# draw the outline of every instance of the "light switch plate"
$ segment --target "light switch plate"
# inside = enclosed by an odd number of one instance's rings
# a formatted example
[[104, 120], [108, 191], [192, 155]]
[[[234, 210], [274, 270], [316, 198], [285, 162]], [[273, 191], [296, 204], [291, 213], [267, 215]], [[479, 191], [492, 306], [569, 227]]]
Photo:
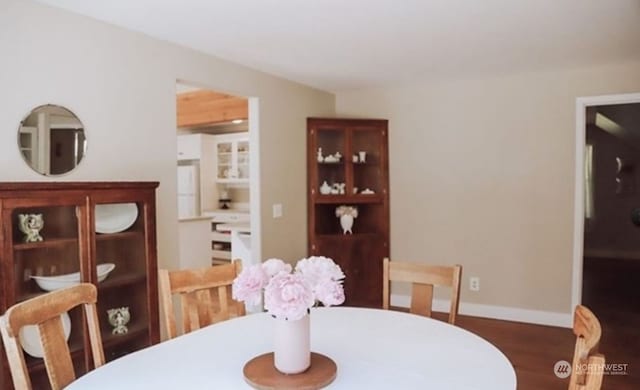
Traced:
[[272, 209], [273, 209], [272, 212], [273, 218], [281, 218], [283, 215], [283, 208], [282, 204], [273, 204]]

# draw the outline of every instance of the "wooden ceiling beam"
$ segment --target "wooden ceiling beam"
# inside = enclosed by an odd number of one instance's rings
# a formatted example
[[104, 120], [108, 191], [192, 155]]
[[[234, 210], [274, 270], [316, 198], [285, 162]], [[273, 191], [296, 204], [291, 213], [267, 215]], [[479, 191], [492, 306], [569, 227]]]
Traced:
[[177, 127], [202, 127], [231, 121], [235, 119], [248, 119], [248, 99], [237, 97], [230, 95], [207, 91], [200, 90], [191, 92], [181, 93], [177, 95]]

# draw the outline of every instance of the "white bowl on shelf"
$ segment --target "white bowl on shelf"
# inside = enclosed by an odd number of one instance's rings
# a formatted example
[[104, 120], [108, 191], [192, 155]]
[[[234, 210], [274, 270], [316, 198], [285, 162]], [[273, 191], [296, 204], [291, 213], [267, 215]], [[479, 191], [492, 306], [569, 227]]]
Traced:
[[[46, 291], [54, 291], [63, 288], [69, 287], [80, 283], [80, 272], [73, 273], [54, 276], [39, 276], [31, 275], [30, 277], [35, 280], [40, 288]], [[98, 282], [104, 281], [112, 270], [115, 268], [115, 264], [111, 263], [97, 265], [97, 272]]]
[[98, 204], [95, 208], [95, 228], [96, 232], [105, 234], [121, 232], [126, 230], [134, 224], [138, 216], [138, 206], [134, 203], [117, 203], [113, 204]]
[[[19, 338], [21, 345], [24, 351], [31, 356], [38, 358], [42, 358], [44, 356], [44, 352], [39, 331], [37, 325], [26, 325], [20, 329]], [[69, 314], [66, 312], [61, 315], [62, 324], [65, 338], [68, 342], [71, 330], [71, 323]]]

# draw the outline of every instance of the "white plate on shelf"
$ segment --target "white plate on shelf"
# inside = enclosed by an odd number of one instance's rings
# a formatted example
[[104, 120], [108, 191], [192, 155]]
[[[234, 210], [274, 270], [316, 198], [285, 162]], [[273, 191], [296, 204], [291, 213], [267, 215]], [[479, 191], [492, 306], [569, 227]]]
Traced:
[[124, 231], [134, 224], [138, 215], [138, 209], [136, 203], [117, 203], [115, 204], [100, 204], [95, 206], [95, 229], [97, 233], [115, 233]]
[[[44, 352], [39, 332], [37, 325], [28, 325], [21, 328], [19, 334], [19, 340], [24, 351], [31, 356], [38, 358], [42, 358], [44, 356]], [[63, 329], [65, 338], [68, 342], [71, 330], [71, 322], [67, 311], [60, 316], [62, 321]]]
[[[52, 291], [72, 286], [80, 283], [80, 272], [73, 273], [54, 276], [41, 276], [31, 275], [30, 277], [35, 280], [40, 288], [46, 291]], [[112, 270], [115, 268], [115, 264], [111, 263], [97, 265], [97, 272], [98, 282], [104, 281]]]

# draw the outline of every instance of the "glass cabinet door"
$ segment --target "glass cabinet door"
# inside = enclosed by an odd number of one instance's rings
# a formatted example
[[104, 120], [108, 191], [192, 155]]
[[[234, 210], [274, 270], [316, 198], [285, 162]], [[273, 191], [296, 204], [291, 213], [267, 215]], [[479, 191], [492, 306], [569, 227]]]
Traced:
[[229, 142], [221, 142], [217, 143], [217, 179], [229, 179], [236, 178], [237, 174], [234, 169], [233, 164], [233, 144], [230, 140]]
[[317, 165], [316, 188], [316, 193], [323, 195], [345, 195], [347, 190], [346, 185], [345, 165], [344, 165], [346, 150], [346, 139], [344, 129], [340, 128], [323, 128], [317, 129], [317, 133], [315, 149]]
[[249, 140], [238, 140], [235, 144], [235, 159], [237, 170], [238, 175], [238, 179], [248, 180], [250, 178], [249, 171]]
[[380, 194], [384, 189], [383, 177], [382, 173], [384, 162], [383, 146], [384, 134], [378, 128], [370, 128], [363, 127], [359, 128], [355, 128], [352, 133], [352, 152], [351, 161], [353, 165], [353, 187], [351, 190], [353, 194], [366, 195], [371, 195]]
[[217, 155], [217, 181], [229, 183], [240, 182], [247, 182], [250, 176], [249, 171], [249, 139], [235, 139], [227, 141], [221, 141], [217, 143], [216, 151]]
[[144, 220], [144, 202], [123, 202], [121, 203], [99, 203], [94, 206], [95, 226], [95, 252], [96, 272], [94, 277], [97, 281], [99, 301], [98, 302], [98, 311], [106, 360], [111, 360], [149, 344], [148, 331], [149, 315], [147, 303], [149, 300], [147, 282], [147, 259], [146, 234]]

